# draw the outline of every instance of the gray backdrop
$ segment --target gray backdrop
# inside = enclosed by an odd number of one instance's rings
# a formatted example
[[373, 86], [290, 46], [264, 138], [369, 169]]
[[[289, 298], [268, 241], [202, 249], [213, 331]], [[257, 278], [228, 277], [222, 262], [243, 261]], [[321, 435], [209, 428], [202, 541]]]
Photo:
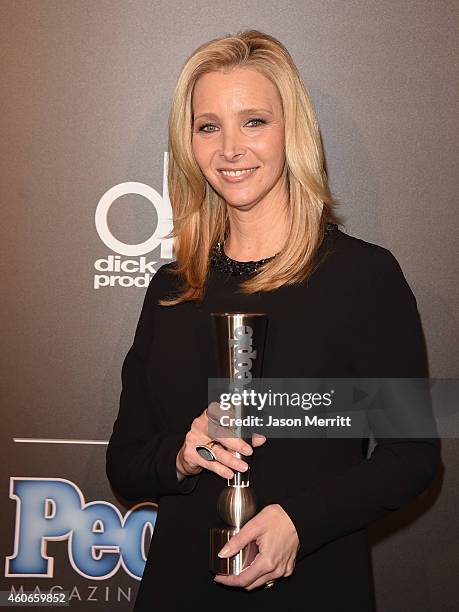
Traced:
[[[132, 338], [149, 274], [167, 260], [167, 245], [156, 243], [143, 255], [122, 254], [96, 232], [95, 213], [103, 194], [121, 183], [140, 183], [137, 195], [128, 184], [107, 212], [110, 234], [126, 244], [139, 244], [154, 234], [158, 219], [167, 220], [168, 199], [164, 189], [164, 158], [167, 147], [167, 117], [172, 92], [183, 61], [198, 45], [213, 37], [251, 26], [274, 35], [287, 45], [311, 93], [321, 125], [329, 176], [348, 233], [389, 248], [397, 257], [416, 296], [428, 344], [432, 377], [453, 377], [458, 375], [457, 274], [457, 145], [457, 1], [407, 0], [213, 1], [188, 2], [144, 0], [1, 0], [1, 175], [3, 291], [2, 378], [1, 555], [5, 562], [1, 588], [47, 589], [54, 584], [73, 592], [72, 607], [77, 610], [130, 609], [139, 581], [122, 566], [95, 569], [67, 547], [70, 540], [103, 537], [86, 520], [85, 503], [110, 526], [101, 545], [121, 546], [121, 555], [132, 565], [149, 542], [133, 530], [137, 551], [122, 549], [121, 521], [128, 509], [112, 495], [104, 473], [105, 444], [117, 411], [121, 364]], [[444, 471], [425, 496], [371, 528], [378, 612], [450, 611], [457, 609], [459, 451], [457, 440], [443, 440]], [[55, 567], [37, 570], [24, 547], [40, 558], [39, 544], [44, 536]], [[51, 510], [73, 499], [76, 505], [70, 525], [58, 525]], [[105, 270], [130, 259], [140, 268], [138, 273]], [[154, 523], [154, 506], [138, 508]], [[118, 550], [105, 553], [105, 559], [121, 558]]]

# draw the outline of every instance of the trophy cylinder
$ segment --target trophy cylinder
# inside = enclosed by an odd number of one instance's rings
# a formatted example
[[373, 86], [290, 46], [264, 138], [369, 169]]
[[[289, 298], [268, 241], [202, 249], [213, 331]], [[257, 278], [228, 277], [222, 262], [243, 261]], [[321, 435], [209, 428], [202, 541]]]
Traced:
[[[228, 379], [229, 388], [233, 391], [240, 391], [244, 388], [250, 388], [252, 379], [261, 377], [261, 372], [267, 322], [265, 313], [212, 313], [212, 319], [218, 374], [220, 378]], [[229, 558], [221, 559], [217, 554], [229, 540], [240, 530], [242, 526], [256, 514], [256, 505], [254, 493], [250, 485], [251, 457], [241, 457], [240, 453], [235, 453], [238, 458], [242, 458], [250, 467], [245, 473], [234, 471], [234, 476], [227, 481], [227, 486], [221, 491], [217, 503], [217, 511], [222, 523], [210, 529], [210, 568], [213, 573], [226, 575], [239, 574], [252, 563], [259, 551], [255, 542], [251, 542], [235, 555]], [[236, 417], [244, 417], [242, 406], [236, 406], [234, 412]], [[236, 430], [236, 434], [240, 437], [242, 432]]]
[[217, 511], [220, 518], [226, 525], [237, 528], [241, 527], [256, 514], [256, 507], [255, 498], [252, 489], [248, 486], [227, 486], [220, 493], [217, 503]]
[[258, 548], [255, 542], [251, 542], [235, 555], [228, 558], [222, 558], [218, 557], [218, 553], [223, 547], [239, 530], [238, 528], [232, 528], [222, 525], [210, 529], [210, 569], [214, 574], [227, 575], [238, 575], [245, 569], [250, 566], [258, 553]]
[[265, 313], [211, 313], [217, 362], [218, 377], [229, 378], [231, 383], [238, 382], [243, 386], [250, 383], [250, 379], [260, 377], [261, 373], [267, 322]]

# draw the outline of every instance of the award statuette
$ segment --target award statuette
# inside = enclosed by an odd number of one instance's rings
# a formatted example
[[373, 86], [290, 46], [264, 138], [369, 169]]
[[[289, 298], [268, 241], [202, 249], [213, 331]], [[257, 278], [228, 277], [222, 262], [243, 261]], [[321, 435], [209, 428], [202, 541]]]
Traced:
[[[267, 325], [267, 319], [265, 313], [236, 313], [211, 313], [212, 323], [219, 378], [228, 379], [228, 391], [238, 393], [250, 387], [253, 378], [260, 378]], [[250, 485], [250, 472], [253, 455], [247, 457], [235, 452], [237, 458], [241, 458], [250, 466], [246, 472], [234, 471], [234, 476], [227, 481], [227, 486], [222, 490], [217, 503], [217, 511], [222, 523], [210, 529], [210, 569], [214, 574], [237, 575], [251, 564], [258, 552], [258, 548], [255, 542], [251, 542], [234, 556], [223, 559], [218, 557], [218, 553], [224, 546], [256, 512], [256, 505], [253, 489]], [[233, 405], [232, 416], [243, 419], [243, 405]], [[231, 428], [235, 436], [242, 437], [240, 428]], [[252, 439], [244, 439], [250, 443]]]

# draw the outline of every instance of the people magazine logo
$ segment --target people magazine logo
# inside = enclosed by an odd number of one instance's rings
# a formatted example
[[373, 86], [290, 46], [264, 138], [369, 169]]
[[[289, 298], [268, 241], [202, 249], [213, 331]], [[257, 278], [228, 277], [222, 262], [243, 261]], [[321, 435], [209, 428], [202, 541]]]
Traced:
[[47, 551], [47, 543], [61, 540], [61, 546], [67, 550], [68, 559], [74, 571], [82, 577], [94, 580], [105, 580], [115, 575], [121, 567], [132, 578], [140, 580], [144, 570], [149, 546], [156, 522], [157, 506], [151, 502], [138, 503], [123, 516], [115, 505], [103, 500], [86, 502], [81, 489], [74, 483], [64, 478], [10, 477], [10, 498], [16, 502], [16, 516], [14, 538], [14, 553], [5, 559], [5, 578], [52, 578], [54, 574], [54, 559]]
[[[95, 216], [95, 226], [100, 239], [111, 252], [104, 257], [97, 259], [94, 264], [94, 289], [110, 287], [147, 287], [152, 277], [156, 273], [159, 262], [148, 258], [148, 254], [159, 248], [159, 260], [173, 260], [173, 238], [165, 238], [172, 229], [172, 210], [169, 198], [167, 182], [167, 154], [165, 152], [163, 170], [163, 191], [162, 195], [150, 186], [139, 182], [125, 182], [114, 186], [104, 193], [97, 204]], [[156, 228], [148, 239], [140, 243], [130, 244], [121, 241], [114, 236], [108, 225], [108, 214], [112, 205], [118, 198], [131, 194], [143, 196], [154, 208], [156, 212], [157, 222]]]

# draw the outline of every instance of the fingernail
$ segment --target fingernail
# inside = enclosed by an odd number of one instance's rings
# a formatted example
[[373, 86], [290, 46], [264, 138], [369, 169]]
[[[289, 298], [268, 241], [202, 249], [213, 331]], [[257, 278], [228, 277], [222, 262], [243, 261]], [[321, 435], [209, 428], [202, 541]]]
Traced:
[[230, 550], [229, 546], [225, 545], [218, 554], [219, 557], [222, 558], [226, 557], [230, 551]]
[[244, 450], [243, 451], [245, 455], [251, 455], [253, 453], [253, 449], [252, 447], [247, 445], [248, 446], [244, 446]]
[[248, 467], [248, 465], [244, 463], [239, 470], [244, 472], [247, 471]]

